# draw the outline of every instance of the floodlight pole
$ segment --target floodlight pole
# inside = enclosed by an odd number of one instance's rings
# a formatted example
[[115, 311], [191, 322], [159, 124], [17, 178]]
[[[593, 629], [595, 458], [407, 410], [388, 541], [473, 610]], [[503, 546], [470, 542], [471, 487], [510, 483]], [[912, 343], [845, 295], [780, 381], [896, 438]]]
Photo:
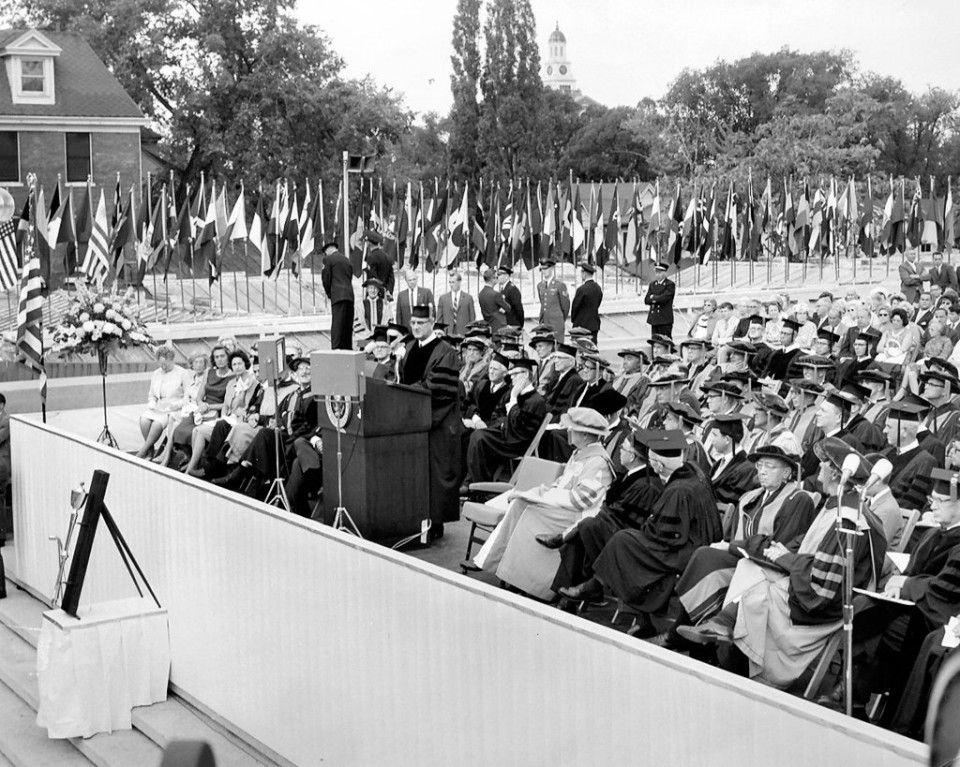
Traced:
[[349, 185], [348, 181], [349, 177], [349, 153], [345, 150], [342, 155], [343, 195], [342, 193], [343, 209], [343, 235], [342, 252], [345, 256], [349, 254]]

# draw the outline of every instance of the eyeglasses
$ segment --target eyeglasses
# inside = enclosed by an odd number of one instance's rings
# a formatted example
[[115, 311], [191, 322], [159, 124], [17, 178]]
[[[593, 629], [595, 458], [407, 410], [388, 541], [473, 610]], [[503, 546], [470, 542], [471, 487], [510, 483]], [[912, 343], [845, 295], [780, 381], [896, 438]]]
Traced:
[[887, 312], [879, 312], [878, 315], [880, 317], [889, 317], [889, 313]]

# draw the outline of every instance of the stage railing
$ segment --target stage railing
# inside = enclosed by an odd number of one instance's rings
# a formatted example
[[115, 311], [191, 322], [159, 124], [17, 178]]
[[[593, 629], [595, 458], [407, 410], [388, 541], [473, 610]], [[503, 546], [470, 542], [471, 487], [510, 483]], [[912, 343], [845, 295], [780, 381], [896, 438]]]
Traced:
[[[876, 767], [925, 764], [924, 746], [509, 593], [282, 512], [37, 423], [12, 418], [16, 561], [10, 565], [18, 580], [34, 592], [50, 595], [56, 573], [56, 549], [46, 538], [66, 531], [70, 489], [100, 468], [111, 474], [105, 501], [170, 616], [172, 683], [178, 692], [291, 763], [306, 765], [592, 764], [767, 765], [869, 764]], [[130, 595], [132, 587], [108, 535], [97, 535], [81, 603]]]

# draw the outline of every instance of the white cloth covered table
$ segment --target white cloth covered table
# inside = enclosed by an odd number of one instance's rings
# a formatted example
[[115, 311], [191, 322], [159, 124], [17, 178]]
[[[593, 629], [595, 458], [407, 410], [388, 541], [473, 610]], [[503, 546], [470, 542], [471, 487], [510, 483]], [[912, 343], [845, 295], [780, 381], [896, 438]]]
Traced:
[[104, 602], [80, 608], [78, 620], [60, 609], [44, 612], [37, 652], [39, 703], [37, 725], [47, 728], [49, 738], [89, 737], [97, 733], [131, 728], [131, 708], [166, 700], [170, 666], [170, 654], [167, 610], [157, 607], [149, 597]]

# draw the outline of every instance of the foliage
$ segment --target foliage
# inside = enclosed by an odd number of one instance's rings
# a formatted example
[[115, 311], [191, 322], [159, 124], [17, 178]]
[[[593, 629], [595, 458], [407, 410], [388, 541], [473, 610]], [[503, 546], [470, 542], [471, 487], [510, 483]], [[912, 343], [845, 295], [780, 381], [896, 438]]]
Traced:
[[453, 45], [451, 85], [453, 101], [449, 119], [450, 129], [449, 150], [452, 177], [462, 180], [476, 178], [480, 170], [478, 151], [480, 108], [478, 100], [481, 69], [480, 46], [480, 0], [459, 0], [453, 24]]

